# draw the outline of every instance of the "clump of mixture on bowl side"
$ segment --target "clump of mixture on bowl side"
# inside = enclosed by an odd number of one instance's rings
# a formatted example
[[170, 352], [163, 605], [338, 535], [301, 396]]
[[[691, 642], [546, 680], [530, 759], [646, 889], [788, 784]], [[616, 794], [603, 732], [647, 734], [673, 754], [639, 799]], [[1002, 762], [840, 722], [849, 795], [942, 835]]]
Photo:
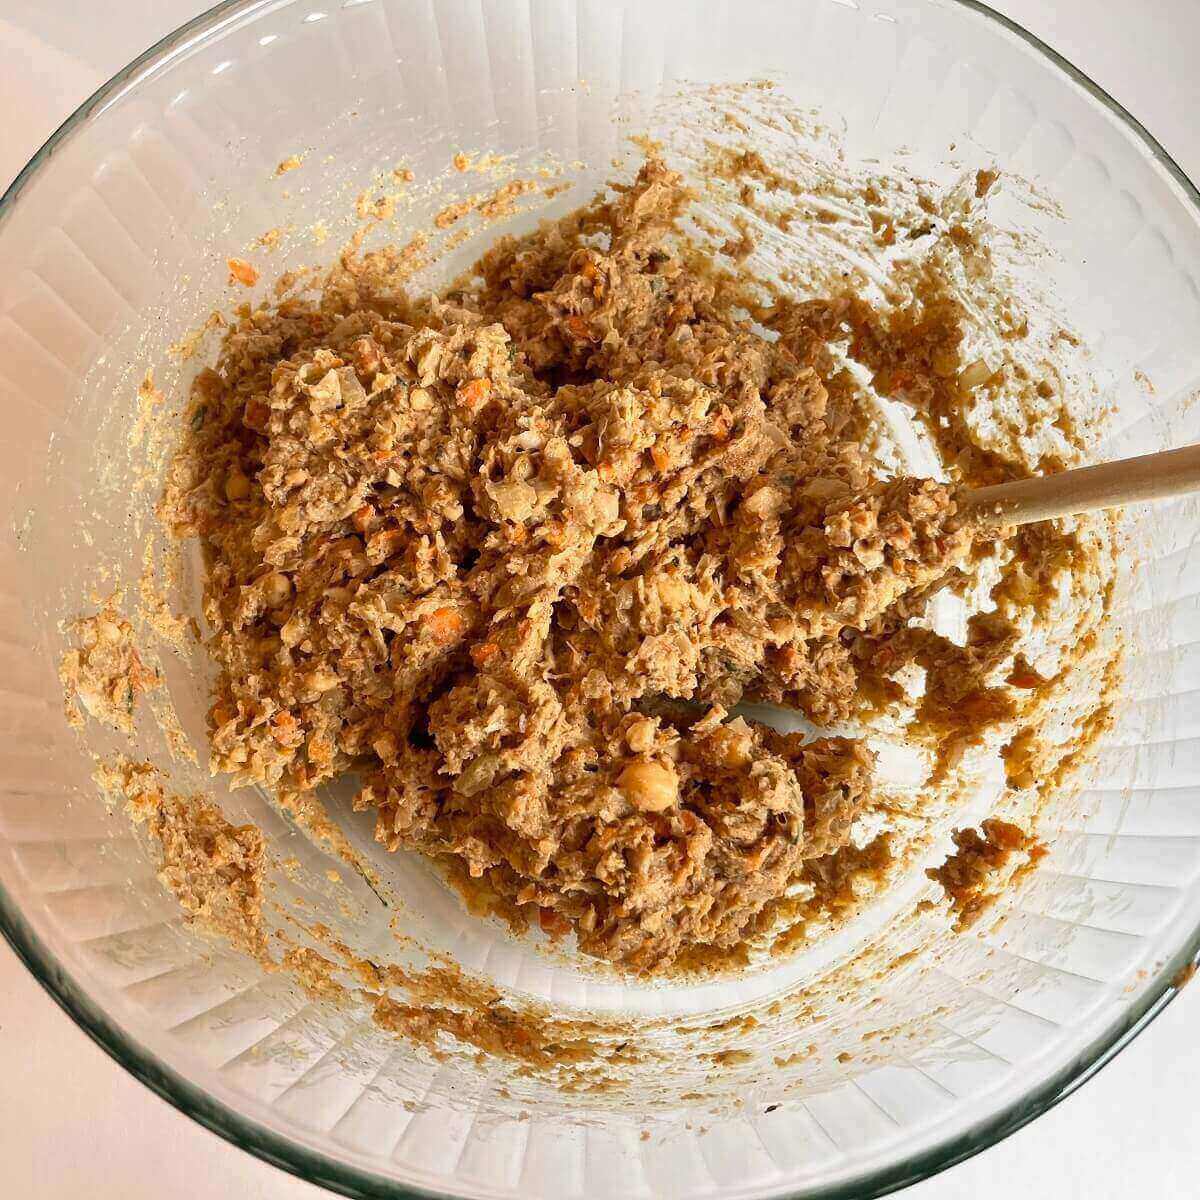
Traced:
[[[965, 390], [956, 303], [932, 289], [909, 309], [883, 314], [853, 294], [751, 308], [744, 289], [682, 234], [690, 192], [663, 160], [649, 157], [636, 179], [524, 237], [500, 239], [466, 279], [439, 295], [413, 298], [387, 280], [394, 252], [344, 256], [320, 292], [247, 311], [228, 331], [217, 365], [196, 378], [187, 434], [162, 506], [176, 536], [200, 538], [207, 562], [205, 611], [219, 675], [209, 720], [214, 764], [236, 778], [296, 796], [351, 770], [363, 780], [355, 804], [378, 811], [378, 840], [434, 858], [485, 908], [574, 937], [584, 952], [642, 972], [737, 946], [768, 925], [798, 888], [834, 890], [845, 873], [887, 858], [886, 838], [865, 852], [851, 841], [851, 827], [876, 801], [872, 757], [862, 738], [786, 735], [729, 713], [743, 699], [794, 707], [819, 725], [848, 727], [902, 702], [901, 672], [919, 667], [926, 677], [913, 728], [944, 764], [991, 724], [1012, 720], [1037, 679], [1012, 661], [1020, 630], [1000, 607], [971, 617], [964, 645], [913, 622], [939, 589], [958, 586], [977, 547], [947, 484], [902, 476], [884, 480], [864, 448], [874, 415], [846, 354], [867, 371], [878, 393], [902, 393], [946, 445], [960, 422]], [[1070, 538], [1050, 527], [1020, 531], [1005, 584], [1029, 601], [1070, 554]], [[990, 482], [1021, 470], [961, 441], [954, 449], [959, 478]]]

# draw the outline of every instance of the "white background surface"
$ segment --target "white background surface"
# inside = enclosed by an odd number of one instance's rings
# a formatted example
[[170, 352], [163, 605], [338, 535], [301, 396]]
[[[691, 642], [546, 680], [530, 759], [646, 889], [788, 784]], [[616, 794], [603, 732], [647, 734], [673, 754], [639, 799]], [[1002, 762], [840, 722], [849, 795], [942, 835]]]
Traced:
[[[163, 1200], [318, 1200], [324, 1193], [234, 1149], [188, 1120], [129, 1077], [81, 1033], [35, 983], [5, 944], [0, 944], [0, 1197], [16, 1200]], [[901, 1193], [905, 1200], [1013, 1200], [1013, 1196], [1062, 1200], [1171, 1200], [1196, 1195], [1200, 1168], [1200, 985], [1197, 981], [1130, 1047], [1079, 1092], [1008, 1140], [950, 1171]], [[207, 6], [200, 0], [0, 0], [0, 189], [9, 181], [54, 127], [96, 86], [157, 39]], [[995, 7], [1034, 31], [1109, 90], [1149, 128], [1194, 179], [1200, 179], [1200, 0], [994, 0]]]

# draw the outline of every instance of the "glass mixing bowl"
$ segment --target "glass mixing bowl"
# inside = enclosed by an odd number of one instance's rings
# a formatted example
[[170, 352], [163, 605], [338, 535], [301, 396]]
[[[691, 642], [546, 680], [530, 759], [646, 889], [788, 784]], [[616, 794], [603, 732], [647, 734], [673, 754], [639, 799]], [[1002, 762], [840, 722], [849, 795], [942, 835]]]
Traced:
[[[1200, 439], [1200, 409], [1188, 403], [1200, 380], [1200, 212], [1196, 190], [1130, 114], [1033, 37], [968, 0], [752, 0], [646, 4], [631, 0], [231, 0], [162, 41], [82, 105], [22, 172], [0, 205], [0, 384], [5, 416], [0, 448], [0, 926], [58, 1003], [119, 1062], [183, 1111], [261, 1158], [348, 1195], [871, 1197], [910, 1183], [985, 1147], [1030, 1120], [1086, 1080], [1166, 1004], [1200, 943], [1200, 540], [1197, 502], [1176, 500], [1139, 520], [1121, 623], [1130, 645], [1124, 707], [1102, 750], [1092, 786], [1044, 815], [1053, 851], [992, 925], [957, 939], [911, 996], [931, 1018], [898, 1056], [833, 1065], [771, 1100], [788, 1066], [734, 1072], [739, 1105], [686, 1097], [648, 1114], [637, 1103], [558, 1095], [536, 1080], [506, 1098], [487, 1068], [439, 1062], [309, 999], [290, 982], [194, 936], [157, 880], [147, 849], [95, 793], [92, 755], [112, 747], [66, 729], [56, 671], [68, 619], [104, 563], [133, 580], [154, 497], [127, 442], [137, 380], [225, 293], [225, 258], [270, 227], [327, 225], [331, 237], [348, 232], [346, 198], [376, 171], [403, 159], [419, 176], [436, 176], [461, 147], [570, 164], [580, 197], [603, 180], [616, 147], [679, 82], [773, 78], [781, 93], [839, 123], [847, 155], [933, 171], [950, 155], [1027, 177], [1067, 219], [1046, 218], [1055, 287], [1091, 346], [1114, 416], [1102, 457], [1146, 452]], [[471, 968], [558, 1007], [710, 1015], [736, 1007], [763, 978], [649, 990], [568, 972], [475, 922], [418, 862], [396, 866], [422, 931]], [[254, 818], [300, 866], [290, 885], [315, 913], [335, 910], [316, 884], [330, 862], [258, 795], [206, 784], [225, 809]], [[172, 660], [166, 668], [185, 729], [202, 740], [205, 678], [195, 665]], [[322, 256], [293, 240], [275, 265]], [[276, 177], [276, 164], [300, 152], [307, 170]], [[823, 1025], [802, 1032], [825, 1053]], [[855, 1033], [853, 1003], [841, 1032]]]

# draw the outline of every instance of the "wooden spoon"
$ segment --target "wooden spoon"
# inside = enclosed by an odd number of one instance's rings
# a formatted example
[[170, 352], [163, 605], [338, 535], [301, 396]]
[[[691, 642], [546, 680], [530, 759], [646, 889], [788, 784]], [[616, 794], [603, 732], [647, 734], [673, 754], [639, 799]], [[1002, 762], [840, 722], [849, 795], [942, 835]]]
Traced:
[[1020, 525], [1137, 502], [1164, 498], [1200, 490], [1200, 444], [1177, 449], [976, 489], [963, 490], [956, 497], [960, 513], [982, 528]]

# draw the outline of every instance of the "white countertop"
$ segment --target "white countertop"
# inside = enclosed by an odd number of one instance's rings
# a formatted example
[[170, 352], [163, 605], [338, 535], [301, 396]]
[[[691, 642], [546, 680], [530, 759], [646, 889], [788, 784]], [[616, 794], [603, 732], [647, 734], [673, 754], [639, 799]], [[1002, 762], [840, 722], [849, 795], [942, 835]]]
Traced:
[[[177, 1196], [200, 1200], [314, 1200], [324, 1193], [229, 1146], [180, 1114], [123, 1072], [54, 1005], [5, 945], [0, 941], [0, 1192], [17, 1200], [154, 1200]], [[1014, 1196], [1063, 1200], [1121, 1200], [1134, 1195], [1169, 1198], [1195, 1195], [1200, 1169], [1200, 1106], [1194, 1082], [1200, 1073], [1200, 986], [1197, 982], [1095, 1079], [1043, 1117], [999, 1145], [902, 1194], [906, 1200], [1010, 1200]], [[111, 8], [86, 0], [4, 0], [0, 9], [0, 185], [2, 189], [49, 133], [94, 87], [155, 40], [206, 7], [202, 0], [118, 0]], [[1200, 0], [993, 0], [994, 6], [1040, 35], [1115, 95], [1152, 131], [1194, 179], [1200, 179], [1200, 70]]]

